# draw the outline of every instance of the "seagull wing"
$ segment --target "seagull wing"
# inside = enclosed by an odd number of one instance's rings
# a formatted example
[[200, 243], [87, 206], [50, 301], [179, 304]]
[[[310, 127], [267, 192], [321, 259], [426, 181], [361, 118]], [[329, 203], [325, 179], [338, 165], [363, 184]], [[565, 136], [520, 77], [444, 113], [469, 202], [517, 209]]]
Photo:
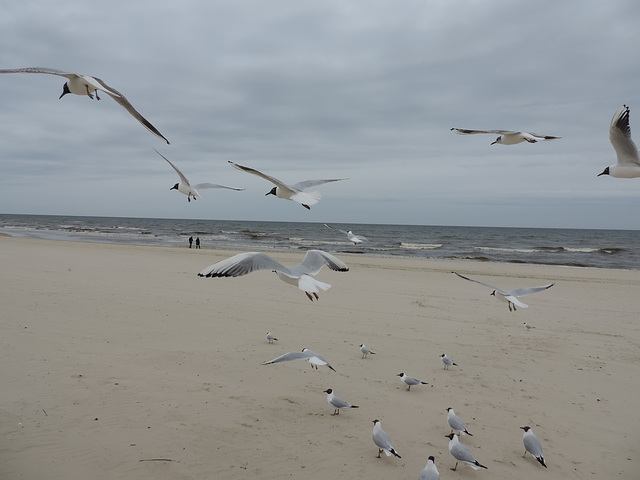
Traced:
[[376, 445], [381, 449], [389, 451], [393, 450], [393, 446], [390, 438], [388, 434], [382, 430], [380, 430], [373, 435], [373, 440]]
[[533, 433], [524, 436], [523, 441], [526, 450], [531, 453], [535, 457], [539, 457], [543, 456], [543, 452], [541, 444], [539, 440]]
[[245, 190], [244, 188], [232, 187], [218, 184], [206, 183], [202, 183], [194, 185], [194, 188], [199, 189], [209, 189], [216, 188], [229, 189], [237, 191], [241, 191]]
[[48, 74], [61, 76], [70, 79], [80, 77], [80, 75], [73, 73], [66, 72], [59, 70], [50, 68], [42, 67], [27, 67], [29, 68], [9, 69], [0, 69], [0, 73], [31, 73]]
[[294, 190], [302, 191], [309, 188], [332, 182], [347, 180], [346, 178], [342, 179], [328, 179], [308, 180], [302, 181], [295, 184], [290, 187], [293, 191]]
[[536, 140], [550, 140], [559, 139], [563, 137], [560, 137], [545, 135], [540, 135], [530, 132], [520, 132], [524, 137], [528, 136], [533, 138]]
[[492, 285], [476, 280], [469, 278], [455, 272], [451, 272], [453, 273], [459, 277], [472, 282], [480, 284], [496, 291], [504, 295], [508, 295], [512, 294], [512, 292], [508, 292]]
[[262, 365], [277, 363], [302, 359], [308, 359], [316, 355], [312, 352], [308, 350], [307, 351], [295, 352], [289, 352], [282, 355], [272, 360], [262, 363]]
[[293, 273], [301, 275], [316, 275], [321, 269], [325, 265], [332, 270], [337, 271], [345, 272], [349, 270], [348, 266], [343, 262], [334, 256], [321, 250], [309, 250], [300, 264], [294, 267], [290, 267], [289, 270]]
[[[182, 183], [186, 185], [190, 185], [189, 181], [188, 180], [176, 166], [164, 156], [154, 148], [152, 147], [157, 154], [159, 155], [168, 162], [171, 166], [178, 174]], [[196, 186], [194, 186], [194, 188], [199, 188]]]
[[288, 268], [278, 262], [265, 254], [256, 252], [246, 252], [234, 256], [216, 263], [202, 270], [198, 275], [202, 277], [236, 277], [245, 275], [258, 270], [272, 270], [282, 272], [292, 276]]
[[613, 118], [610, 126], [609, 135], [610, 141], [616, 152], [618, 165], [636, 165], [640, 166], [640, 161], [638, 149], [631, 138], [631, 132], [629, 124], [629, 116], [630, 114], [629, 107], [625, 105], [617, 111]]
[[452, 131], [458, 134], [464, 135], [473, 134], [496, 134], [503, 135], [519, 133], [520, 132], [501, 130], [477, 130], [467, 129], [451, 128], [451, 132]]
[[511, 296], [518, 297], [523, 296], [543, 291], [552, 287], [555, 284], [548, 284], [550, 285], [535, 287], [531, 287], [516, 289], [506, 293], [510, 294]]
[[335, 229], [344, 234], [347, 234], [348, 232], [344, 230], [340, 229], [337, 228], [329, 225], [325, 223], [324, 225], [329, 228], [331, 229]]
[[292, 192], [292, 194], [296, 192], [292, 188], [276, 178], [265, 174], [259, 171], [252, 168], [240, 165], [230, 161], [227, 162], [233, 166], [233, 167], [245, 172], [258, 176], [272, 183], [282, 189], [284, 189]]

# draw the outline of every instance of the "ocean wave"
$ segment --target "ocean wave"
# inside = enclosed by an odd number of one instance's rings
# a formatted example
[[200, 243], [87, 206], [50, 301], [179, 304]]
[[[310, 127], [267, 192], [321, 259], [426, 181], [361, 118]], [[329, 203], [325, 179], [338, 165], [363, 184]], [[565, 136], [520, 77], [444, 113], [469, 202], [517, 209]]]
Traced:
[[435, 249], [440, 248], [444, 245], [440, 244], [429, 244], [415, 243], [401, 242], [400, 247], [407, 249], [417, 250], [426, 249]]

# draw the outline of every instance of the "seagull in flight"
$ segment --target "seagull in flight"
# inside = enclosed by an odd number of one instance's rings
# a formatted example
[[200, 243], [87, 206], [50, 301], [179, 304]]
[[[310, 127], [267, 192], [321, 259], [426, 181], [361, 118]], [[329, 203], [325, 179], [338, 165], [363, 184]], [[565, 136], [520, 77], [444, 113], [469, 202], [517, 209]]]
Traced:
[[67, 82], [63, 86], [63, 91], [59, 98], [71, 93], [78, 95], [85, 95], [92, 99], [100, 100], [98, 91], [104, 92], [112, 98], [125, 109], [144, 126], [152, 133], [169, 144], [168, 140], [147, 120], [131, 105], [124, 95], [108, 85], [99, 78], [59, 70], [50, 68], [38, 67], [28, 67], [30, 68], [8, 69], [0, 69], [0, 74], [7, 73], [30, 73], [55, 75], [67, 78]]
[[187, 196], [190, 203], [192, 196], [194, 201], [199, 197], [198, 189], [223, 188], [238, 191], [244, 190], [244, 188], [239, 188], [209, 183], [204, 183], [193, 185], [191, 185], [189, 181], [176, 166], [163, 155], [154, 148], [155, 151], [176, 171], [180, 178], [180, 182], [175, 184], [170, 190], [174, 189]]
[[336, 229], [340, 232], [346, 235], [349, 241], [354, 243], [354, 245], [364, 242], [369, 240], [365, 237], [360, 235], [354, 235], [352, 231], [350, 230], [346, 231], [341, 229], [338, 229], [327, 224], [323, 224], [327, 227], [331, 229]]
[[519, 297], [543, 291], [550, 288], [555, 285], [553, 283], [548, 285], [537, 287], [520, 288], [515, 290], [507, 291], [483, 282], [466, 277], [455, 272], [451, 272], [466, 280], [480, 284], [494, 290], [491, 294], [500, 300], [508, 303], [509, 311], [516, 311], [516, 305], [522, 308], [528, 308], [528, 305], [522, 302], [517, 298]]
[[312, 368], [318, 369], [318, 366], [323, 366], [325, 365], [334, 372], [336, 371], [327, 361], [324, 357], [312, 351], [307, 348], [303, 348], [301, 352], [288, 352], [272, 360], [262, 363], [262, 365], [266, 365], [270, 364], [296, 360], [307, 360], [311, 364]]
[[311, 180], [302, 181], [292, 185], [288, 185], [277, 179], [252, 168], [239, 165], [233, 162], [229, 161], [232, 166], [240, 170], [260, 177], [276, 185], [264, 196], [273, 195], [279, 198], [290, 200], [297, 202], [310, 211], [310, 205], [316, 204], [321, 198], [321, 193], [317, 191], [309, 192], [304, 191], [309, 188], [331, 182], [346, 180], [347, 179], [333, 179]]
[[615, 114], [610, 125], [609, 134], [610, 141], [616, 151], [617, 159], [617, 164], [607, 167], [597, 176], [608, 175], [618, 178], [629, 178], [640, 177], [640, 158], [638, 149], [631, 138], [631, 132], [629, 124], [629, 119], [630, 111], [628, 106], [624, 105]]
[[321, 250], [309, 250], [299, 265], [287, 267], [265, 254], [257, 252], [242, 253], [216, 263], [202, 270], [197, 276], [204, 277], [236, 277], [245, 275], [258, 270], [273, 270], [281, 280], [289, 284], [298, 286], [299, 289], [304, 291], [308, 298], [312, 301], [319, 298], [318, 294], [319, 289], [326, 290], [332, 286], [312, 278], [326, 265], [332, 270], [342, 272], [350, 271], [348, 266], [343, 262], [334, 256]]
[[522, 143], [526, 141], [530, 143], [535, 143], [540, 140], [550, 140], [559, 139], [562, 137], [543, 135], [539, 135], [534, 133], [502, 130], [475, 130], [452, 128], [450, 130], [460, 135], [481, 134], [496, 134], [500, 136], [490, 145], [496, 144], [511, 145]]

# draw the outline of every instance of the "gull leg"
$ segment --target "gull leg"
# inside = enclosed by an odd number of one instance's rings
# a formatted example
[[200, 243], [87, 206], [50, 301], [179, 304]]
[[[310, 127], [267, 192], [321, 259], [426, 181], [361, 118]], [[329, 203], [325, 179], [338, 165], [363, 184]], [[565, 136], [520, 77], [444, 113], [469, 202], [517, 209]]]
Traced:
[[308, 292], [305, 291], [306, 296], [308, 297], [310, 301], [313, 301], [313, 299], [312, 295]]
[[319, 297], [317, 293], [313, 292], [314, 297], [315, 295], [316, 300], [319, 300]]
[[309, 210], [310, 210], [310, 207], [307, 205], [306, 204], [302, 204], [302, 206]]
[[92, 99], [95, 97], [90, 93], [89, 88], [88, 84], [87, 86], [86, 84], [85, 86], [87, 93], [87, 95]]
[[450, 469], [452, 471], [456, 471], [457, 469], [458, 463], [457, 461], [455, 467]]
[[381, 458], [381, 456], [380, 456], [382, 452], [382, 449], [379, 449], [379, 452], [377, 458]]

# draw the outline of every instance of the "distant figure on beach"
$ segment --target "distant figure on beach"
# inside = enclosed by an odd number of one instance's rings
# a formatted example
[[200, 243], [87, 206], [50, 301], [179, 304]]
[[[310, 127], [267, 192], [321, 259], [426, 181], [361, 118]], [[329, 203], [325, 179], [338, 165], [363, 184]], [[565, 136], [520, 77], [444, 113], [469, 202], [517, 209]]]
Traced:
[[196, 249], [200, 249], [200, 240], [198, 236], [196, 239]]
[[192, 235], [189, 239], [189, 248], [192, 248], [193, 239]]

